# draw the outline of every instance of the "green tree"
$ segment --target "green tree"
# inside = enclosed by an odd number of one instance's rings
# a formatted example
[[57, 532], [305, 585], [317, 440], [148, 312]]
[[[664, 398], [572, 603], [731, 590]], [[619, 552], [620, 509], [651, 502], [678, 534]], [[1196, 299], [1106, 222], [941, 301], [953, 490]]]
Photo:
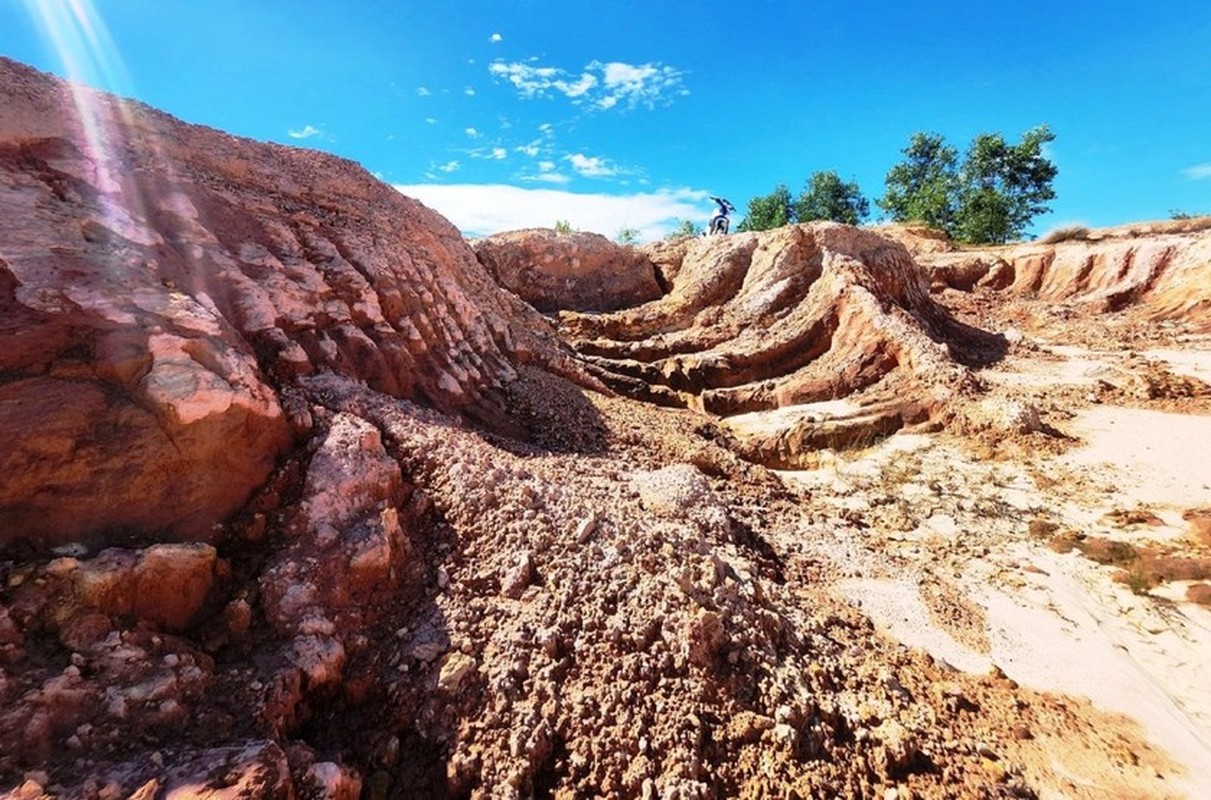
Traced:
[[799, 223], [815, 220], [830, 220], [856, 226], [869, 215], [869, 202], [862, 195], [856, 182], [843, 182], [835, 171], [817, 171], [810, 177], [794, 205], [795, 218]]
[[623, 227], [619, 231], [615, 238], [616, 243], [624, 245], [633, 245], [639, 242], [640, 231], [637, 228]]
[[1048, 210], [1047, 202], [1055, 197], [1052, 184], [1058, 169], [1043, 153], [1044, 145], [1056, 137], [1045, 124], [1025, 132], [1020, 143], [1011, 146], [1000, 134], [981, 134], [973, 139], [961, 163], [955, 150], [938, 134], [915, 133], [904, 151], [905, 160], [893, 167], [886, 176], [886, 194], [876, 202], [895, 222], [920, 221], [946, 232], [953, 238], [964, 242], [1002, 243], [1021, 236], [1034, 217]]
[[795, 211], [790, 192], [785, 184], [779, 184], [770, 194], [753, 198], [749, 202], [746, 214], [737, 227], [737, 231], [759, 231], [768, 230], [789, 224], [795, 220]]
[[1048, 210], [1047, 202], [1056, 196], [1051, 184], [1057, 173], [1057, 167], [1043, 155], [1043, 146], [1056, 138], [1045, 124], [1023, 133], [1021, 143], [1009, 145], [1000, 134], [981, 134], [972, 141], [963, 163], [960, 175], [961, 183], [953, 231], [955, 238], [963, 241], [1002, 243], [1021, 237], [1033, 218]]
[[885, 179], [886, 193], [875, 202], [894, 220], [899, 222], [919, 221], [950, 233], [956, 207], [959, 181], [956, 150], [947, 144], [940, 134], [918, 132], [911, 137], [909, 145], [901, 151], [906, 158], [890, 170]]
[[677, 226], [664, 237], [666, 241], [672, 241], [682, 238], [699, 236], [703, 233], [703, 229], [699, 226], [695, 225], [691, 220], [678, 218], [677, 221]]

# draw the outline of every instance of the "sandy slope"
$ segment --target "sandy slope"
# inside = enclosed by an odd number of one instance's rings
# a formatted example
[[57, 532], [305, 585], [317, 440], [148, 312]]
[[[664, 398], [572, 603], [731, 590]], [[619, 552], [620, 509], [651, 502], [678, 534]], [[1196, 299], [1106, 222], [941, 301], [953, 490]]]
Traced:
[[[1182, 513], [1211, 503], [1211, 397], [1131, 397], [1132, 373], [1164, 371], [1205, 380], [1211, 372], [1211, 349], [1185, 346], [1132, 353], [1114, 349], [1098, 352], [1028, 340], [1007, 359], [982, 375], [994, 400], [1032, 405], [1053, 437], [1025, 436], [1014, 430], [976, 430], [971, 438], [897, 436], [857, 456], [840, 457], [820, 470], [785, 474], [836, 514], [859, 511], [871, 527], [820, 546], [820, 551], [849, 574], [835, 586], [893, 637], [969, 673], [999, 670], [1024, 686], [1088, 697], [1097, 708], [1129, 717], [1177, 762], [1168, 769], [1156, 763], [1117, 787], [1125, 795], [1211, 797], [1211, 688], [1202, 676], [1211, 658], [1211, 609], [1185, 600], [1185, 581], [1166, 582], [1138, 595], [1115, 578], [1115, 571], [1075, 552], [1059, 553], [1047, 547], [1048, 534], [1067, 531], [1141, 545], [1159, 542], [1185, 556], [1206, 556], [1206, 547], [1193, 539]], [[1106, 766], [1057, 749], [1051, 767], [1072, 779], [1055, 796], [1102, 792], [1113, 779]]]

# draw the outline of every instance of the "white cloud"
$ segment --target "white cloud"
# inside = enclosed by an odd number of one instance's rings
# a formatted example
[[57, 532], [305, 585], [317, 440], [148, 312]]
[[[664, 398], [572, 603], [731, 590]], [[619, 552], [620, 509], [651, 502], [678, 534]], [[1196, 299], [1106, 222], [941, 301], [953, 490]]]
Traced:
[[489, 65], [489, 73], [496, 77], [509, 81], [523, 97], [528, 98], [539, 96], [546, 96], [558, 76], [563, 71], [550, 67], [536, 67], [518, 62], [508, 63], [497, 61]]
[[577, 98], [583, 96], [598, 85], [598, 79], [593, 75], [586, 73], [582, 73], [579, 78], [573, 81], [556, 81], [552, 84], [556, 89], [569, 98]]
[[476, 128], [472, 127], [468, 127], [463, 131], [468, 137], [473, 138], [478, 138], [482, 135]]
[[466, 87], [464, 90], [464, 94], [467, 96], [475, 96], [476, 92], [474, 88], [470, 87]]
[[460, 167], [460, 162], [456, 160], [452, 160], [436, 168], [442, 172], [451, 173], [457, 171]]
[[438, 120], [433, 117], [426, 117], [424, 121], [429, 125], [433, 125], [437, 124]]
[[618, 170], [599, 157], [589, 157], [579, 153], [565, 156], [565, 160], [570, 161], [573, 168], [577, 173], [583, 176], [596, 178], [609, 177], [617, 174]]
[[307, 123], [302, 129], [290, 129], [286, 132], [290, 138], [297, 139], [306, 139], [322, 135], [323, 131]]
[[683, 83], [684, 72], [657, 62], [635, 65], [623, 62], [609, 62], [593, 61], [576, 75], [558, 67], [535, 65], [533, 58], [526, 62], [507, 62], [499, 60], [489, 65], [489, 72], [493, 77], [510, 82], [521, 96], [528, 99], [562, 95], [575, 104], [587, 104], [591, 107], [604, 110], [620, 106], [631, 109], [641, 106], [653, 108], [658, 104], [668, 104], [673, 96], [689, 94]]
[[517, 152], [521, 153], [532, 158], [537, 157], [541, 151], [540, 142], [536, 140], [525, 145], [521, 145], [515, 148]]
[[683, 73], [675, 68], [656, 63], [649, 63], [637, 66], [622, 62], [593, 62], [588, 68], [602, 70], [605, 95], [598, 102], [599, 108], [609, 108], [624, 101], [629, 109], [641, 105], [652, 108], [659, 102], [668, 102], [666, 93], [682, 95], [687, 93], [682, 84]]
[[532, 189], [501, 185], [462, 185], [417, 184], [394, 186], [403, 194], [416, 198], [445, 216], [468, 235], [481, 235], [532, 227], [552, 227], [556, 220], [566, 220], [576, 229], [596, 232], [612, 238], [624, 227], [639, 229], [641, 240], [649, 241], [661, 238], [675, 227], [677, 219], [706, 219], [711, 211], [703, 206], [708, 192], [688, 189], [668, 190], [627, 195], [583, 194], [554, 189]]
[[1211, 178], [1211, 163], [1204, 163], [1186, 168], [1183, 173], [1189, 180], [1198, 180]]
[[430, 91], [426, 86], [421, 86], [416, 88], [416, 93], [418, 96], [425, 97], [432, 95]]
[[494, 147], [491, 151], [491, 156], [493, 159], [500, 160], [507, 158], [507, 152], [506, 148], [502, 147]]
[[492, 33], [488, 40], [494, 43], [498, 43], [502, 41], [503, 37], [498, 33]]
[[550, 171], [555, 170], [556, 166], [555, 162], [551, 161], [540, 161], [538, 164], [539, 169], [543, 171]]

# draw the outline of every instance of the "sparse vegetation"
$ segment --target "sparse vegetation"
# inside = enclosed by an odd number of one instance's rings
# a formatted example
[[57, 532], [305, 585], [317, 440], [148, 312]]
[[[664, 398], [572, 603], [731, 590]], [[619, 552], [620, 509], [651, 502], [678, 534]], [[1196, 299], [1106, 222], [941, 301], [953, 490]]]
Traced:
[[640, 234], [638, 229], [630, 227], [622, 227], [616, 235], [615, 240], [618, 244], [627, 245], [633, 245], [638, 243]]
[[664, 237], [666, 241], [673, 241], [682, 238], [700, 236], [703, 232], [703, 228], [694, 224], [691, 220], [683, 219], [677, 219], [677, 226]]
[[555, 233], [572, 233], [574, 230], [571, 225], [567, 220], [556, 220], [554, 227]]
[[1083, 241], [1088, 240], [1090, 231], [1086, 226], [1075, 225], [1073, 226], [1067, 226], [1051, 230], [1039, 239], [1039, 242], [1043, 244], [1054, 244], [1066, 241], [1072, 241], [1076, 240]]

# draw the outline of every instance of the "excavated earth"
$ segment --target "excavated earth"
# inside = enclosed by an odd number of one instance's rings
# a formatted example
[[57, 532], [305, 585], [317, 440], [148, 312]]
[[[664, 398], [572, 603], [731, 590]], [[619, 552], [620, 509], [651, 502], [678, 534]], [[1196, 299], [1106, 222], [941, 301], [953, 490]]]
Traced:
[[[1197, 671], [1211, 653], [1211, 475], [1197, 453], [1211, 415], [1209, 236], [1196, 226], [1009, 250], [961, 251], [929, 232], [867, 230], [824, 224], [623, 249], [593, 236], [529, 230], [468, 244], [447, 221], [345, 160], [236, 138], [0, 61], [0, 604], [0, 791], [13, 798], [814, 797], [1199, 797], [1211, 792], [1211, 698]], [[1097, 448], [1099, 426], [1119, 423], [1179, 433], [1160, 460], [1106, 464]], [[1163, 492], [1140, 478], [1170, 474]]]

